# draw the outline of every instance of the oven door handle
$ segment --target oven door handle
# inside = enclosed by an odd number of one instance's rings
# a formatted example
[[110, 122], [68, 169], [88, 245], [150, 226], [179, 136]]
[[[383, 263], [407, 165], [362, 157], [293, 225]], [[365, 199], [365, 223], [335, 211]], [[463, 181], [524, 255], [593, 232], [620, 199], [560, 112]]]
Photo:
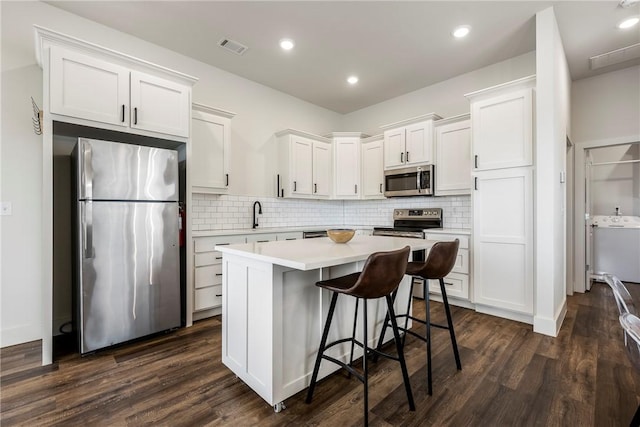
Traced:
[[416, 176], [417, 182], [417, 189], [418, 193], [421, 193], [422, 177], [422, 170], [421, 168], [417, 168], [417, 172]]

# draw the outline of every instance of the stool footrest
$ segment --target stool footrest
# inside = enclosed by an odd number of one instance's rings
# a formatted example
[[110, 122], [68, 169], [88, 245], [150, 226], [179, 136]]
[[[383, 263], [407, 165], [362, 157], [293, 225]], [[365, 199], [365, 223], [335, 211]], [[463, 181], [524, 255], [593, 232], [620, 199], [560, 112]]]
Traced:
[[364, 375], [359, 372], [348, 364], [341, 361], [330, 356], [326, 355], [322, 355], [322, 359], [324, 359], [334, 363], [338, 365], [346, 370], [351, 374], [352, 374], [359, 380], [364, 383]]

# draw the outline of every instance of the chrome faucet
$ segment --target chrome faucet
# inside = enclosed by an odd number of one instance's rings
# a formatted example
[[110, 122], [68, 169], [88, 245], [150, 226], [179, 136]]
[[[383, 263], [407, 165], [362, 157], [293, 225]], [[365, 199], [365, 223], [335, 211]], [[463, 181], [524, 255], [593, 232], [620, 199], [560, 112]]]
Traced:
[[258, 214], [262, 214], [262, 207], [260, 202], [259, 201], [255, 201], [253, 205], [253, 223], [252, 227], [253, 229], [257, 228], [259, 224], [258, 224], [256, 212], [255, 210], [257, 204], [258, 208]]

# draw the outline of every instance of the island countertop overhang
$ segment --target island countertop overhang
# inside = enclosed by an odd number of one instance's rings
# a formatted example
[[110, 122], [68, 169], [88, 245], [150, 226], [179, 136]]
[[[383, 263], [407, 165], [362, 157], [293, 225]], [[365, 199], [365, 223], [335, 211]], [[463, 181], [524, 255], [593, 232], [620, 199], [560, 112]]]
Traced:
[[409, 245], [412, 251], [428, 249], [436, 243], [435, 241], [419, 239], [381, 236], [355, 236], [351, 241], [341, 244], [335, 243], [328, 238], [304, 239], [300, 240], [253, 243], [218, 246], [214, 248], [224, 254], [235, 255], [286, 267], [305, 271], [345, 264], [364, 260], [374, 252], [397, 250]]

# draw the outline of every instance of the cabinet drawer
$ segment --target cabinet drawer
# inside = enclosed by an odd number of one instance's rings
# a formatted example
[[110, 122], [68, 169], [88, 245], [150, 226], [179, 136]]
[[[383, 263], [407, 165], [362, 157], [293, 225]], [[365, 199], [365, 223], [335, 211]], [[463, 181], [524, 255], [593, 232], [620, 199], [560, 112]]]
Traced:
[[195, 290], [195, 297], [194, 306], [196, 311], [201, 310], [217, 307], [222, 305], [222, 285], [217, 285], [215, 286]]
[[[450, 273], [444, 280], [446, 292], [448, 297], [453, 297], [465, 299], [469, 299], [469, 277], [466, 275], [455, 273]], [[439, 282], [438, 280], [429, 280], [429, 292], [436, 294], [441, 294]]]
[[254, 243], [252, 242], [261, 243], [268, 242], [277, 240], [277, 238], [276, 234], [255, 234], [251, 235], [247, 235], [246, 238], [246, 242], [249, 243]]
[[224, 236], [220, 237], [202, 237], [194, 238], [194, 250], [196, 253], [207, 252], [213, 252], [216, 245], [225, 245], [242, 243], [246, 243], [244, 236]]
[[222, 264], [216, 264], [214, 265], [199, 267], [195, 268], [195, 287], [196, 289], [214, 285], [222, 284]]
[[469, 274], [469, 254], [468, 250], [464, 249], [459, 249], [457, 254], [456, 261], [452, 269], [452, 272], [464, 274]]
[[459, 247], [461, 249], [469, 249], [469, 237], [467, 236], [451, 234], [431, 233], [426, 233], [425, 239], [435, 241], [452, 241], [456, 239], [456, 238], [460, 240]]
[[208, 265], [219, 264], [221, 263], [222, 255], [219, 251], [210, 252], [198, 253], [194, 255], [194, 266], [199, 267]]

